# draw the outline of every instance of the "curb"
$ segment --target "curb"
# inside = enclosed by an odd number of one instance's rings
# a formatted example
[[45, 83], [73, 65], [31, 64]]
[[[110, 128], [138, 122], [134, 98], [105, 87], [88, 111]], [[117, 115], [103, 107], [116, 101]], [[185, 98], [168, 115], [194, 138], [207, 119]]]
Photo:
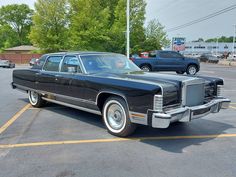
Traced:
[[236, 61], [232, 61], [222, 60], [221, 62], [220, 60], [218, 64], [220, 65], [231, 66], [236, 66]]

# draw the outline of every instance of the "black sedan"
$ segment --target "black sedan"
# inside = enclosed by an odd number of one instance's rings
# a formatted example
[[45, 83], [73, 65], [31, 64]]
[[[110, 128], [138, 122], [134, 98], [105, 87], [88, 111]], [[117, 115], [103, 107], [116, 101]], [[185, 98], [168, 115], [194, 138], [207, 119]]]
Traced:
[[194, 119], [205, 116], [210, 113], [217, 113], [222, 108], [228, 108], [230, 100], [222, 97], [220, 92], [223, 84], [223, 80], [218, 78], [202, 77], [193, 76], [195, 77], [143, 72], [134, 64], [124, 56], [120, 54], [92, 52], [71, 52], [69, 53], [62, 53], [46, 54], [30, 69], [18, 70], [14, 70], [12, 86], [15, 89], [25, 90], [28, 94], [30, 103], [35, 107], [40, 107], [44, 105], [46, 101], [55, 103], [86, 111], [97, 114], [102, 115], [105, 125], [110, 133], [117, 136], [127, 136], [134, 132], [137, 124], [148, 125], [157, 128], [167, 128], [173, 122], [179, 121], [182, 122], [189, 122]]
[[219, 61], [219, 58], [211, 54], [202, 54], [199, 58], [200, 62], [216, 63], [220, 62]]

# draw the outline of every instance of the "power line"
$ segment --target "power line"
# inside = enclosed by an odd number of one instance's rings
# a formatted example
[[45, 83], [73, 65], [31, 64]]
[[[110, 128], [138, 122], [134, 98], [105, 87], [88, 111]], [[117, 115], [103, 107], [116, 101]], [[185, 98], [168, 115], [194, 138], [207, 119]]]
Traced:
[[233, 5], [232, 5], [219, 11], [213, 13], [201, 18], [191, 21], [182, 25], [177, 26], [166, 30], [168, 31], [166, 32], [170, 32], [175, 31], [180, 29], [185, 28], [187, 27], [201, 22], [215, 17], [222, 14], [232, 10], [235, 9], [236, 9], [236, 4], [235, 4]]

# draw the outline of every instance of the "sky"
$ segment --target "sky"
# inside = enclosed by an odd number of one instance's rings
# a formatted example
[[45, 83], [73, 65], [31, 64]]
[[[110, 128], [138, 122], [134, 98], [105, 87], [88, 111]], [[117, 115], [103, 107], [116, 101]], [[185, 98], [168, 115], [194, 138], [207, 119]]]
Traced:
[[[236, 4], [236, 0], [146, 0], [147, 4], [146, 13], [146, 23], [151, 20], [155, 18], [159, 20], [162, 25], [165, 26], [165, 29], [169, 29], [189, 22], [200, 18], [233, 5]], [[205, 39], [218, 37], [223, 36], [233, 36], [234, 32], [233, 24], [236, 24], [236, 9], [225, 13], [203, 22], [175, 31], [167, 33], [169, 38], [176, 37], [185, 37], [187, 41], [197, 40], [199, 38]], [[0, 6], [10, 4], [16, 3], [20, 4], [23, 3], [28, 4], [32, 9], [34, 6], [34, 2], [37, 0], [0, 0]]]

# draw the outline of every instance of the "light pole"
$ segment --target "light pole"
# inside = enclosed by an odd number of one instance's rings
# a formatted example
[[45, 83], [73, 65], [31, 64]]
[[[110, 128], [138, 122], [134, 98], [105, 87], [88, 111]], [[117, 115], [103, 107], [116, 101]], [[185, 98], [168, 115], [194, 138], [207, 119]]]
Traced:
[[236, 29], [236, 25], [232, 25], [234, 26], [234, 30], [233, 41], [233, 45], [232, 54], [236, 53], [235, 52], [235, 41]]
[[216, 48], [216, 56], [218, 54], [219, 50], [219, 40], [217, 35]]
[[127, 42], [127, 47], [126, 45], [127, 49], [127, 58], [129, 58], [130, 52], [130, 0], [127, 0], [127, 13], [126, 11], [127, 15], [126, 14], [127, 18], [127, 31], [126, 29], [127, 36], [126, 34]]

